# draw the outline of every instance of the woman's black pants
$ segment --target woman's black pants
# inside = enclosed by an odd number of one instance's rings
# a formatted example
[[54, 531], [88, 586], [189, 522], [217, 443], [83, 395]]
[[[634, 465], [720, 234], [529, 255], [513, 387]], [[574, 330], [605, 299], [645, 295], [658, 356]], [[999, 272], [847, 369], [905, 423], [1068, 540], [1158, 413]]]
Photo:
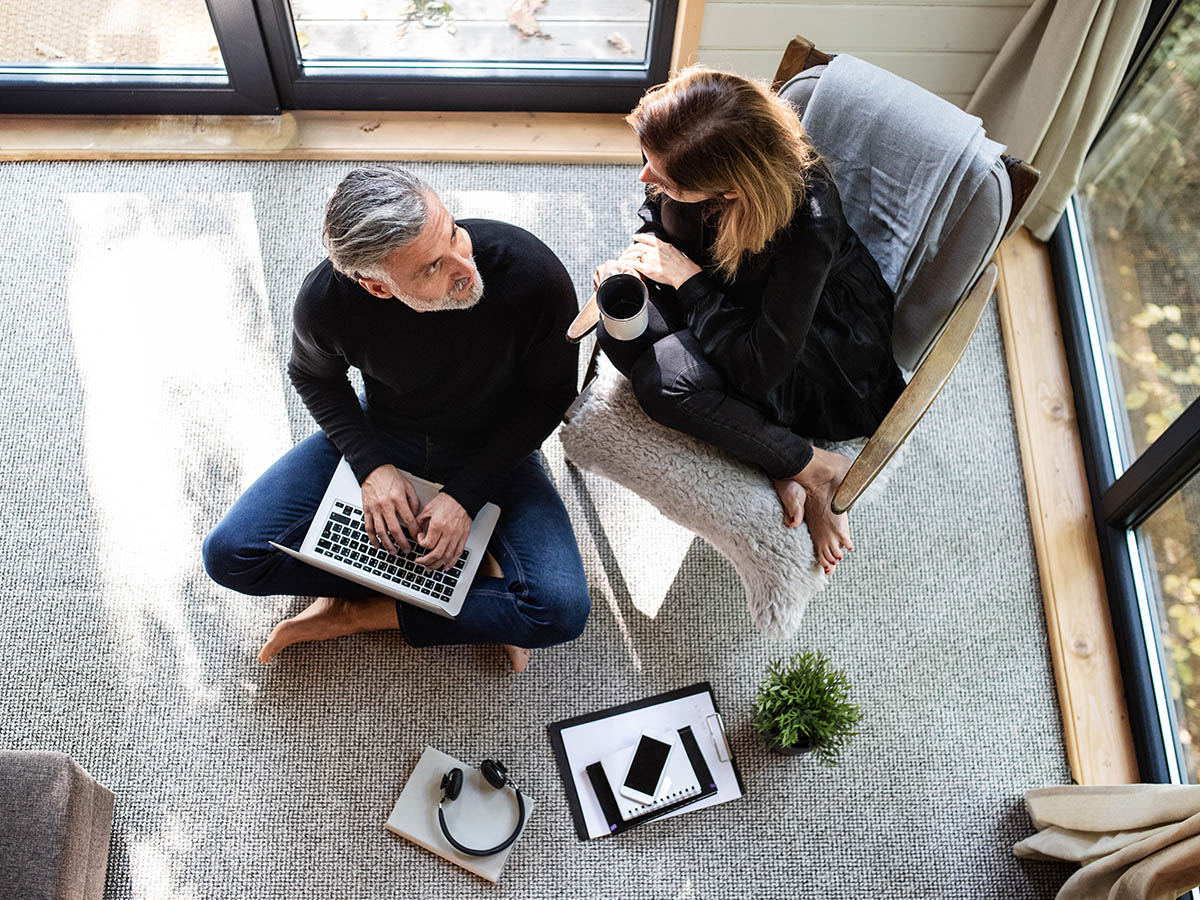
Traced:
[[772, 418], [771, 412], [729, 392], [724, 377], [706, 358], [679, 311], [672, 308], [674, 297], [652, 292], [648, 329], [638, 338], [628, 342], [611, 337], [600, 323], [597, 330], [600, 346], [617, 368], [630, 379], [635, 394], [643, 410], [654, 420], [716, 446], [746, 462], [760, 467], [771, 479], [782, 480], [793, 477], [812, 460], [812, 443]]

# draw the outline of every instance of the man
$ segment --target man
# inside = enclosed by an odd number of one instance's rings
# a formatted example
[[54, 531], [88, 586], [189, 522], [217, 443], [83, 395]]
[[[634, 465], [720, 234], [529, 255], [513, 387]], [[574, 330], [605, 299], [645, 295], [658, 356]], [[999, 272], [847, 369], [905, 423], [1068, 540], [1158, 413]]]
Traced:
[[[321, 430], [290, 450], [251, 486], [204, 542], [204, 563], [212, 579], [241, 593], [316, 596], [309, 608], [276, 626], [258, 657], [265, 662], [292, 643], [398, 627], [412, 646], [493, 642], [504, 645], [518, 673], [527, 666], [531, 648], [568, 641], [581, 634], [591, 605], [575, 537], [561, 499], [543, 469], [537, 451], [575, 395], [577, 348], [562, 337], [577, 309], [574, 288], [562, 263], [539, 239], [515, 226], [488, 220], [456, 221], [426, 184], [403, 170], [364, 166], [348, 173], [326, 205], [323, 239], [329, 255], [304, 281], [295, 304], [289, 377]], [[458, 617], [451, 620], [395, 600], [289, 557], [269, 544], [299, 547], [335, 468], [344, 454], [362, 486], [363, 523], [373, 543], [391, 552], [410, 550], [402, 525], [425, 552], [417, 561], [430, 569], [447, 569], [459, 557], [477, 510], [489, 499], [502, 509], [487, 555]], [[424, 507], [401, 469], [445, 485]], [[362, 373], [366, 397], [357, 398], [346, 375], [352, 365]]]

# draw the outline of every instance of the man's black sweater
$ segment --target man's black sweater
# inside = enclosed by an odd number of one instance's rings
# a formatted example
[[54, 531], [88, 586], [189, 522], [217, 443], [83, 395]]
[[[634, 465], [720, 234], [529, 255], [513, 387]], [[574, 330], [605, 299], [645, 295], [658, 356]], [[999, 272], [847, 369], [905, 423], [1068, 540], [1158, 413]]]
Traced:
[[[378, 299], [324, 261], [306, 277], [294, 307], [292, 354], [287, 373], [308, 409], [337, 449], [345, 455], [360, 483], [377, 467], [392, 461], [374, 432], [414, 433], [479, 449], [473, 461], [450, 478], [443, 488], [473, 517], [511, 470], [549, 436], [575, 395], [578, 347], [565, 341], [565, 332], [578, 307], [570, 276], [554, 253], [532, 234], [515, 226], [491, 220], [459, 221], [471, 237], [485, 293], [479, 303], [467, 310], [417, 312], [396, 298]], [[346, 374], [351, 365], [362, 372], [370, 415], [363, 414]]]

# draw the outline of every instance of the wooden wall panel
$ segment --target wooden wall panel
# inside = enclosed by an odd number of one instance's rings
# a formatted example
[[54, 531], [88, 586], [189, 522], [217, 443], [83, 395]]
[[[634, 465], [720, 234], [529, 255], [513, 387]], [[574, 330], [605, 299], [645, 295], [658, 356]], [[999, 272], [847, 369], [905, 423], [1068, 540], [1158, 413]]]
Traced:
[[708, 0], [697, 55], [698, 62], [765, 79], [773, 74], [784, 46], [793, 34], [803, 34], [824, 51], [850, 53], [898, 74], [961, 106], [969, 99], [1001, 46], [1030, 5], [1030, 0], [993, 0], [984, 4], [957, 0], [877, 0], [873, 2], [794, 0], [748, 0]]

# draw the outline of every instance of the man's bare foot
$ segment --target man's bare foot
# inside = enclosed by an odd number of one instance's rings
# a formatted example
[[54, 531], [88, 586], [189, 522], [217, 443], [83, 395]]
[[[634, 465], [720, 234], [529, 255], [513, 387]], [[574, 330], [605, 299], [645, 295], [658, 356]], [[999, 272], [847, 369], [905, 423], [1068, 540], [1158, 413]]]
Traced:
[[792, 528], [797, 527], [804, 519], [804, 507], [806, 496], [806, 491], [798, 482], [790, 480], [771, 480], [783, 510], [783, 522], [785, 527]]
[[478, 574], [489, 577], [503, 578], [504, 574], [500, 565], [489, 551], [485, 553], [478, 569]]
[[814, 545], [817, 560], [826, 574], [830, 574], [838, 562], [843, 559], [843, 549], [854, 551], [854, 546], [850, 536], [847, 514], [833, 514], [831, 507], [832, 500], [853, 462], [845, 456], [815, 447], [813, 459], [793, 480], [799, 483], [805, 490], [804, 514]]
[[270, 662], [280, 651], [297, 642], [325, 640], [368, 631], [398, 628], [394, 600], [381, 597], [350, 601], [339, 598], [322, 597], [315, 599], [303, 612], [277, 623], [257, 657], [263, 663]]
[[523, 648], [512, 645], [503, 645], [512, 663], [514, 672], [521, 673], [526, 669], [531, 657], [531, 649]]

